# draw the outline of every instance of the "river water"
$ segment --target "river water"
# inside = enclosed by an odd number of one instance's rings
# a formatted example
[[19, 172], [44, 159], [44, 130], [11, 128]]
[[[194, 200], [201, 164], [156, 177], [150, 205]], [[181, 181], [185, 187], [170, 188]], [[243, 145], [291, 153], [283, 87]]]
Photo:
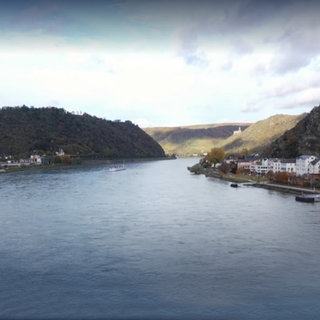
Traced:
[[227, 182], [190, 174], [186, 168], [199, 160], [190, 159], [129, 163], [125, 171], [109, 172], [107, 165], [82, 166], [66, 169], [27, 171], [0, 175], [0, 319], [229, 319], [320, 319], [320, 203], [310, 204], [295, 202], [294, 196], [250, 187], [231, 188]]

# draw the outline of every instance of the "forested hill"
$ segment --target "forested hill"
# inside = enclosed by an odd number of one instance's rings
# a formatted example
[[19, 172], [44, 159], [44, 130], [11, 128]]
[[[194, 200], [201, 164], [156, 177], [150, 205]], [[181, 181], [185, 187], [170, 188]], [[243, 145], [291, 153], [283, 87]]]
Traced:
[[104, 120], [87, 114], [77, 115], [68, 112], [62, 109], [52, 107], [46, 108], [36, 108], [23, 106], [21, 107], [2, 107], [0, 110], [0, 156], [7, 155], [12, 155], [22, 157], [29, 157], [33, 152], [53, 154], [61, 148], [66, 154], [83, 156], [102, 159], [107, 158], [115, 159], [118, 158], [141, 158], [164, 157], [165, 153], [161, 146], [151, 137], [136, 125], [129, 121], [124, 122]]
[[264, 151], [264, 155], [270, 157], [274, 157], [291, 158], [306, 154], [320, 155], [320, 106], [318, 106], [313, 108], [311, 112], [306, 115], [303, 119], [298, 122], [296, 126], [286, 132], [276, 140]]

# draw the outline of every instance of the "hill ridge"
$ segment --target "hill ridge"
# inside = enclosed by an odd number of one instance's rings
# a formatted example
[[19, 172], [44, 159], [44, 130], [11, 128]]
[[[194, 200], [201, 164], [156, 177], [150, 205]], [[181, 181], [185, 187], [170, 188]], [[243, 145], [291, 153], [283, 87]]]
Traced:
[[164, 151], [158, 143], [135, 124], [128, 120], [124, 122], [107, 120], [92, 116], [86, 113], [80, 115], [76, 115], [59, 108], [52, 107], [36, 108], [24, 106], [20, 107], [1, 107], [0, 112], [0, 156], [11, 155], [27, 157], [35, 151], [48, 154], [53, 154], [60, 149], [62, 149], [69, 154], [103, 159], [165, 157]]
[[[307, 114], [295, 115], [277, 114], [253, 123], [243, 123], [239, 122], [231, 123], [227, 123], [228, 133], [224, 136], [205, 135], [199, 136], [198, 133], [204, 130], [200, 124], [200, 130], [197, 125], [178, 127], [165, 127], [145, 128], [144, 130], [154, 138], [163, 148], [169, 154], [174, 153], [178, 155], [184, 155], [201, 154], [209, 151], [214, 147], [222, 148], [228, 153], [254, 153], [261, 152], [273, 141], [282, 135], [286, 131], [294, 127]], [[184, 139], [177, 140], [171, 137], [183, 133], [182, 127], [189, 132], [184, 135]], [[210, 130], [217, 128], [226, 128], [222, 123], [217, 123], [209, 125]], [[243, 131], [234, 136], [233, 131], [237, 130], [240, 125]]]
[[299, 121], [296, 126], [287, 131], [281, 136], [270, 144], [263, 152], [266, 156], [275, 157], [295, 157], [299, 156], [303, 154], [307, 154], [320, 155], [320, 105], [313, 107], [310, 113], [306, 114], [306, 116]]

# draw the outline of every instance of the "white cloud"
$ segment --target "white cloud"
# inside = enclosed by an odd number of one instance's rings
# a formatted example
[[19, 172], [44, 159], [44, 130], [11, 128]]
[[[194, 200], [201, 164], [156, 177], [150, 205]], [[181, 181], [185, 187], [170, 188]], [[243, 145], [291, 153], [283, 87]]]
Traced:
[[[24, 12], [21, 23], [14, 28], [8, 28], [2, 33], [0, 59], [1, 76], [0, 81], [0, 95], [3, 105], [26, 104], [40, 106], [56, 104], [69, 110], [79, 110], [110, 119], [138, 119], [139, 123], [151, 123], [155, 125], [172, 125], [215, 122], [218, 118], [236, 122], [243, 116], [250, 120], [259, 120], [267, 114], [273, 114], [292, 106], [315, 102], [319, 93], [320, 47], [314, 36], [320, 29], [317, 12], [310, 7], [293, 2], [287, 3], [265, 2], [261, 8], [251, 1], [231, 1], [228, 5], [209, 1], [188, 2], [183, 6], [178, 6], [178, 2], [174, 1], [164, 5], [159, 2], [134, 2], [104, 7], [105, 11], [83, 4], [79, 7], [89, 10], [61, 11], [62, 5], [45, 8], [33, 8]], [[31, 22], [34, 15], [40, 17], [38, 22]], [[51, 21], [46, 27], [45, 20]], [[58, 20], [61, 26], [56, 29]]]

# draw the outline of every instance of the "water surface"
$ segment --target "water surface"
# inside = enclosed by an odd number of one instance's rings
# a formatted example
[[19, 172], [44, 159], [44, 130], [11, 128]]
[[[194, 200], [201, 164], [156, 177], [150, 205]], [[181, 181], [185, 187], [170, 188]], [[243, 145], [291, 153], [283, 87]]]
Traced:
[[109, 172], [107, 164], [66, 169], [29, 171], [0, 175], [0, 226], [0, 318], [29, 319], [103, 318], [109, 319], [318, 319], [320, 314], [320, 203], [308, 204], [295, 202], [294, 196], [250, 187], [230, 188], [229, 183], [190, 174], [185, 168], [197, 162], [194, 158], [178, 160], [130, 163], [125, 171]]

